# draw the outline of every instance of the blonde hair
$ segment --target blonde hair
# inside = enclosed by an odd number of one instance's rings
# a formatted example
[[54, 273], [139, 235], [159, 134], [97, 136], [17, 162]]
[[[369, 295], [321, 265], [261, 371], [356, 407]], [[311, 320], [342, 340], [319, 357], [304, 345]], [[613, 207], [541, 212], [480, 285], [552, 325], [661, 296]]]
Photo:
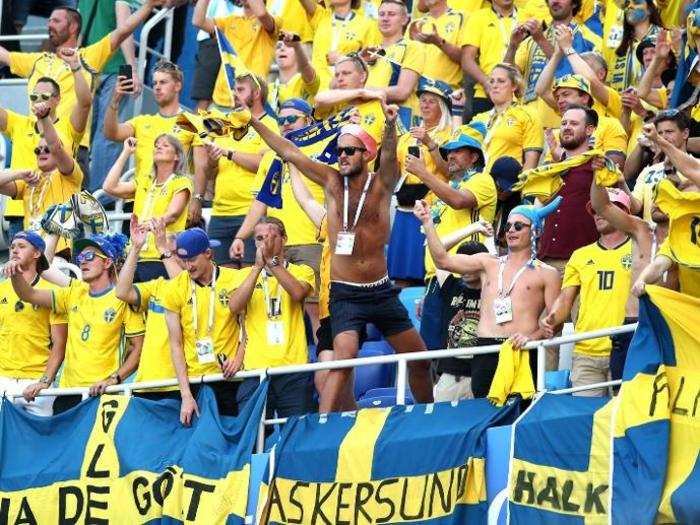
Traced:
[[512, 84], [515, 86], [515, 93], [516, 97], [520, 98], [523, 93], [523, 79], [522, 74], [519, 69], [515, 66], [511, 64], [505, 63], [499, 63], [493, 67], [492, 71], [498, 68], [504, 70]]
[[[157, 136], [153, 143], [154, 147], [157, 142], [163, 137], [175, 150], [177, 159], [173, 172], [180, 173], [186, 168], [186, 156], [182, 144], [174, 135], [167, 133], [162, 133]], [[155, 162], [153, 163], [152, 175], [155, 177], [156, 170], [155, 169]]]

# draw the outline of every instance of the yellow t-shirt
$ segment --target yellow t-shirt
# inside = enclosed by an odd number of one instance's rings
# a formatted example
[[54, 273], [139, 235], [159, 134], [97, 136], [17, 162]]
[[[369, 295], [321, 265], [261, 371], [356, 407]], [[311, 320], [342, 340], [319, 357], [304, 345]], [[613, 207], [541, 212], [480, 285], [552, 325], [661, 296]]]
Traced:
[[[626, 302], [630, 292], [632, 259], [632, 242], [629, 238], [615, 249], [608, 249], [596, 242], [575, 250], [565, 268], [562, 289], [572, 286], [579, 286], [580, 307], [575, 326], [577, 333], [621, 325], [624, 320]], [[595, 356], [609, 356], [612, 346], [609, 336], [593, 339], [577, 342], [574, 349], [576, 353]]]
[[659, 181], [665, 179], [664, 166], [664, 162], [645, 167], [637, 178], [632, 194], [636, 199], [642, 202], [642, 216], [645, 221], [652, 222], [652, 209], [654, 202], [654, 192]]
[[[157, 184], [152, 180], [140, 179], [137, 183], [133, 211], [139, 218], [140, 223], [155, 217], [162, 217], [167, 211], [174, 196], [179, 193], [185, 191], [189, 193], [188, 202], [193, 190], [193, 184], [190, 176], [179, 174], [173, 174], [163, 183]], [[139, 260], [159, 260], [160, 254], [156, 248], [153, 234], [149, 232], [144, 246], [139, 255]], [[177, 219], [166, 226], [166, 233], [176, 233], [185, 229], [189, 207], [185, 206]]]
[[[20, 77], [28, 79], [27, 89], [28, 94], [32, 93], [37, 80], [42, 77], [49, 77], [53, 79], [59, 84], [61, 97], [56, 114], [61, 119], [69, 119], [76, 102], [76, 97], [74, 87], [74, 77], [68, 65], [54, 53], [33, 53], [11, 52], [9, 56], [9, 65], [12, 73]], [[82, 73], [91, 89], [95, 89], [94, 83], [95, 75], [101, 72], [113, 53], [109, 34], [100, 40], [88, 46], [79, 49], [79, 53], [83, 67]], [[81, 146], [89, 147], [91, 134], [91, 120], [90, 116], [87, 121], [85, 132], [82, 138]]]
[[[287, 365], [303, 364], [308, 362], [308, 352], [303, 320], [304, 310], [303, 302], [294, 302], [274, 276], [266, 277], [264, 269], [258, 277], [251, 297], [246, 307], [245, 326], [247, 340], [244, 362], [245, 369], [253, 369]], [[309, 266], [289, 263], [287, 269], [298, 281], [311, 287], [312, 293], [315, 288], [315, 273]], [[269, 322], [282, 322], [282, 344], [270, 344], [268, 338]], [[268, 317], [269, 304], [266, 306], [265, 281], [267, 284], [270, 302], [280, 297], [281, 301], [280, 315]], [[247, 276], [250, 269], [242, 270]]]
[[[169, 340], [169, 334], [165, 318], [165, 310], [160, 301], [165, 287], [169, 281], [161, 277], [150, 281], [134, 284], [139, 297], [138, 311], [146, 315], [145, 330], [145, 336], [135, 382], [171, 379], [176, 377], [175, 369], [172, 361]], [[164, 387], [152, 390], [175, 390], [179, 387]]]
[[622, 40], [623, 34], [624, 12], [617, 5], [614, 0], [606, 0], [605, 5], [605, 12], [603, 20], [603, 31], [602, 54], [608, 65], [608, 75], [613, 70], [617, 56], [615, 52], [619, 46]]
[[486, 172], [490, 172], [491, 167], [495, 161], [504, 156], [510, 156], [522, 164], [525, 152], [530, 151], [542, 151], [544, 139], [541, 122], [534, 115], [519, 104], [513, 103], [498, 116], [493, 109], [476, 115], [472, 120], [485, 123], [487, 127], [487, 133], [484, 143], [487, 159]]
[[[461, 181], [451, 181], [450, 184], [461, 191], [468, 191], [474, 195], [477, 201], [477, 206], [473, 208], [461, 209], [453, 209], [441, 200], [434, 196], [430, 203], [432, 216], [436, 231], [439, 237], [443, 237], [457, 230], [466, 227], [482, 218], [492, 223], [495, 215], [497, 200], [497, 192], [493, 178], [488, 174], [481, 172], [477, 172], [470, 176], [465, 176]], [[428, 248], [426, 246], [425, 255], [426, 281], [435, 275], [435, 266]], [[459, 245], [457, 244], [448, 252], [453, 254], [457, 252]], [[484, 240], [483, 236], [475, 236], [475, 240]]]
[[153, 168], [153, 156], [155, 139], [160, 135], [166, 133], [173, 135], [179, 140], [183, 147], [185, 154], [189, 155], [193, 142], [198, 138], [194, 133], [182, 129], [176, 126], [177, 115], [169, 117], [165, 117], [157, 114], [144, 114], [136, 116], [125, 122], [134, 128], [134, 136], [137, 140], [134, 156], [135, 164], [134, 181], [150, 180]]
[[363, 128], [377, 143], [377, 147], [380, 147], [383, 139], [385, 126], [385, 117], [380, 101], [376, 100], [372, 100], [351, 106], [344, 104], [334, 106], [330, 111], [322, 112], [314, 109], [314, 117], [319, 120], [324, 120], [336, 114], [349, 107], [356, 109], [360, 118], [359, 123]]
[[281, 29], [286, 32], [294, 33], [300, 36], [303, 42], [311, 42], [313, 35], [307, 14], [300, 0], [274, 0], [267, 2], [267, 10], [275, 19], [279, 19], [281, 23]]
[[664, 27], [671, 29], [680, 27], [682, 30], [685, 26], [685, 19], [682, 23], [679, 19], [684, 2], [681, 0], [657, 0], [656, 4], [658, 6], [663, 24]]
[[320, 78], [318, 74], [315, 76], [314, 81], [310, 84], [305, 83], [301, 74], [296, 72], [287, 83], [281, 83], [279, 78], [268, 84], [268, 101], [273, 108], [278, 108], [284, 102], [293, 98], [300, 98], [312, 103], [313, 97], [317, 94], [320, 84]]
[[692, 268], [679, 263], [672, 251], [668, 237], [659, 247], [657, 255], [663, 255], [667, 257], [672, 261], [677, 264], [678, 270], [679, 290], [681, 293], [700, 298], [700, 269], [696, 268]]
[[[274, 56], [277, 34], [282, 24], [280, 18], [275, 18], [275, 30], [273, 34], [269, 34], [255, 16], [248, 17], [236, 15], [212, 19], [214, 24], [222, 31], [248, 70], [266, 79]], [[215, 84], [212, 98], [217, 105], [225, 107], [234, 107], [226, 75], [222, 63]]]
[[[64, 203], [75, 193], [80, 192], [83, 174], [78, 162], [74, 160], [73, 171], [69, 174], [62, 174], [56, 169], [47, 176], [43, 176], [41, 182], [35, 186], [31, 187], [23, 180], [15, 181], [16, 191], [16, 198], [22, 199], [24, 206], [24, 229], [29, 228], [32, 221], [38, 221], [50, 206]], [[64, 238], [60, 238], [56, 247], [57, 252], [69, 246]]]
[[594, 99], [593, 109], [597, 112], [599, 117], [608, 117], [618, 119], [621, 117], [622, 111], [622, 101], [620, 93], [611, 87], [607, 86], [606, 88], [608, 92], [608, 101], [607, 105], [603, 105], [599, 100]]
[[[374, 64], [369, 67], [369, 74], [365, 86], [370, 87], [387, 87], [396, 85], [401, 70], [405, 69], [413, 71], [421, 75], [425, 67], [425, 45], [409, 38], [404, 38], [386, 48], [386, 58], [401, 66], [395, 73], [391, 63], [383, 58], [378, 58]], [[412, 125], [419, 117], [418, 97], [414, 91], [400, 107], [402, 122]]]
[[660, 210], [669, 217], [669, 232], [667, 238], [668, 244], [674, 259], [684, 266], [700, 269], [700, 192], [680, 191], [669, 180], [662, 180], [657, 184], [655, 199], [656, 203]]
[[[48, 309], [20, 301], [13, 289], [10, 279], [8, 279], [0, 283], [0, 376], [22, 379], [37, 378], [41, 376], [45, 370], [52, 344], [50, 329], [52, 325], [67, 324], [66, 316], [55, 313]], [[56, 287], [43, 279], [39, 278], [35, 285], [35, 289], [50, 290]]]
[[122, 350], [125, 337], [134, 337], [144, 334], [143, 316], [132, 311], [128, 305], [117, 298], [112, 287], [94, 295], [90, 294], [89, 284], [73, 279], [69, 286], [52, 290], [52, 310], [57, 313], [66, 315], [68, 322], [68, 336], [63, 371], [60, 382], [60, 387], [73, 387], [88, 386], [105, 379], [117, 370], [122, 361]]
[[[33, 150], [38, 146], [41, 136], [37, 127], [36, 117], [21, 115], [6, 109], [7, 124], [5, 129], [1, 130], [9, 139], [12, 143], [11, 169], [37, 169], [37, 160]], [[83, 135], [75, 130], [71, 123], [70, 118], [59, 119], [54, 122], [54, 126], [65, 149], [74, 157]], [[5, 217], [20, 217], [24, 215], [24, 205], [21, 199], [7, 199], [5, 210]]]
[[[504, 55], [509, 42], [512, 31], [517, 22], [516, 17], [520, 20], [520, 12], [514, 11], [510, 17], [502, 17], [495, 12], [492, 7], [488, 6], [473, 13], [467, 21], [465, 31], [465, 43], [478, 49], [477, 64], [487, 77], [491, 72], [494, 66], [503, 61]], [[481, 98], [488, 97], [482, 84], [475, 83], [474, 97]]]
[[[397, 156], [402, 174], [407, 176], [403, 184], [422, 184], [421, 180], [416, 176], [407, 172], [405, 166], [409, 146], [418, 146], [420, 149], [420, 157], [423, 161], [428, 171], [438, 176], [447, 182], [447, 176], [438, 172], [437, 168], [432, 156], [427, 147], [408, 133], [404, 133], [399, 137], [397, 145]], [[429, 131], [429, 134], [435, 143], [439, 146], [449, 141], [452, 135], [452, 130], [448, 128], [438, 131], [435, 129]]]
[[322, 250], [320, 266], [320, 281], [318, 294], [319, 300], [319, 319], [323, 319], [330, 316], [329, 307], [330, 276], [331, 260], [331, 253], [330, 244], [328, 238], [328, 229], [326, 217], [324, 217], [320, 226], [317, 240], [322, 243]]
[[[440, 38], [444, 38], [446, 42], [462, 48], [467, 44], [467, 40], [465, 28], [467, 15], [456, 10], [449, 9], [437, 18], [427, 14], [419, 19], [418, 24], [424, 32], [428, 33], [432, 31], [436, 32]], [[423, 70], [423, 75], [429, 78], [446, 82], [454, 89], [461, 87], [463, 75], [461, 64], [453, 61], [437, 46], [430, 44], [425, 46], [425, 66]]]
[[331, 51], [344, 55], [361, 50], [360, 49], [377, 45], [382, 41], [375, 21], [355, 10], [351, 11], [345, 20], [337, 18], [330, 9], [318, 5], [310, 21], [313, 33], [313, 42], [311, 62], [321, 79], [322, 86], [327, 86], [332, 76], [332, 68], [328, 66], [327, 55]]
[[[215, 183], [215, 191], [212, 211], [212, 215], [219, 216], [227, 216], [246, 215], [252, 201], [254, 192], [258, 189], [255, 185], [256, 172], [249, 171], [236, 163], [222, 156], [218, 162], [218, 172]], [[231, 136], [217, 137], [211, 140], [221, 147], [245, 153], [264, 153], [268, 148], [266, 144], [254, 129], [250, 127], [246, 135], [239, 141], [234, 140]], [[272, 116], [267, 114], [259, 120], [275, 133], [279, 133], [279, 128], [277, 122]]]
[[484, 0], [447, 0], [448, 7], [456, 11], [462, 12], [469, 16], [473, 14], [482, 8], [488, 3]]
[[[288, 246], [315, 244], [317, 236], [317, 228], [300, 206], [293, 193], [290, 178], [288, 164], [283, 162], [282, 181], [282, 209], [267, 207], [267, 215], [279, 219], [285, 224]], [[254, 187], [258, 189], [262, 186], [271, 164], [276, 157], [275, 152], [267, 152], [263, 158], [255, 178]], [[317, 202], [323, 206], [325, 202], [324, 188], [306, 178], [304, 182]], [[313, 159], [313, 153], [321, 153], [326, 145], [321, 142], [320, 146], [301, 149]], [[312, 152], [313, 148], [317, 151]]]
[[[547, 0], [515, 0], [514, 4], [518, 10], [518, 20], [527, 20], [533, 18], [547, 23], [547, 25], [551, 25], [552, 18], [547, 4]], [[595, 5], [595, 0], [582, 0], [581, 5], [581, 9], [574, 19], [577, 23], [584, 23], [593, 13]]]
[[[239, 286], [247, 272], [223, 267], [216, 267], [217, 276], [214, 291], [214, 319], [211, 333], [208, 334], [209, 307], [211, 299], [211, 287], [193, 284], [188, 272], [184, 271], [165, 285], [159, 298], [163, 308], [179, 314], [182, 331], [182, 340], [188, 375], [193, 376], [220, 373], [220, 369], [216, 361], [212, 363], [199, 363], [194, 341], [211, 336], [215, 354], [223, 353], [228, 357], [235, 356], [239, 341], [239, 326], [236, 316], [229, 310], [228, 303], [231, 292]], [[197, 328], [196, 333], [193, 324], [192, 288], [196, 293]]]

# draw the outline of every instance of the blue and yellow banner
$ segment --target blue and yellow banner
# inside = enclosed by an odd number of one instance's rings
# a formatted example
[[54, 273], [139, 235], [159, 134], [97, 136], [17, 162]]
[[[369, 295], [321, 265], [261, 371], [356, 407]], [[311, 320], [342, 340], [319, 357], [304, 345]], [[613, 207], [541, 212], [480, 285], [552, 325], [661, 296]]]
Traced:
[[288, 421], [273, 455], [274, 470], [261, 520], [264, 524], [299, 523], [309, 524], [348, 523], [356, 524], [395, 523], [447, 524], [482, 523], [486, 520], [486, 486], [485, 481], [486, 429], [492, 426], [509, 424], [518, 413], [517, 401], [497, 409], [486, 398], [452, 404], [446, 403], [366, 409], [350, 413], [306, 416]]
[[219, 417], [215, 399], [209, 387], [202, 388], [198, 397], [200, 415], [189, 429], [179, 423], [180, 402], [173, 400], [153, 401], [119, 395], [106, 395], [91, 399], [64, 413], [50, 418], [41, 418], [27, 414], [3, 398], [0, 413], [0, 522], [6, 523], [48, 524], [169, 523], [244, 524], [249, 486], [250, 461], [268, 386], [264, 383], [236, 417]]

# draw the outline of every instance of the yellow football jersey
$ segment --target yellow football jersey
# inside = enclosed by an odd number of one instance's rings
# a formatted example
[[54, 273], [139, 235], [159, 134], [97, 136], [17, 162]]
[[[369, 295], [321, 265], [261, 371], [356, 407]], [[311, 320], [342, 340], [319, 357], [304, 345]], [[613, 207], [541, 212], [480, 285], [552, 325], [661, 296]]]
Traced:
[[684, 266], [700, 270], [700, 192], [681, 192], [668, 180], [663, 179], [659, 182], [656, 189], [655, 201], [661, 211], [669, 216], [669, 232], [666, 241], [675, 261]]
[[[214, 291], [214, 319], [211, 333], [208, 333], [209, 306], [211, 301], [212, 287], [194, 284], [188, 272], [184, 271], [165, 285], [159, 298], [163, 308], [179, 314], [182, 331], [184, 353], [187, 365], [188, 373], [191, 376], [220, 373], [220, 369], [216, 361], [212, 363], [199, 363], [194, 341], [211, 337], [216, 355], [220, 353], [232, 358], [236, 353], [239, 341], [239, 326], [236, 316], [229, 310], [228, 303], [231, 292], [239, 286], [247, 272], [223, 267], [216, 267], [217, 276]], [[193, 289], [196, 295], [196, 320], [194, 320], [192, 299]]]
[[[407, 172], [405, 166], [409, 146], [418, 146], [420, 149], [420, 156], [429, 172], [435, 174], [446, 181], [447, 177], [439, 173], [432, 156], [425, 145], [422, 144], [409, 133], [404, 133], [399, 137], [397, 145], [397, 156], [402, 174], [407, 176], [403, 184], [419, 184], [423, 182], [416, 176]], [[448, 128], [438, 131], [434, 129], [428, 132], [435, 143], [441, 145], [449, 141], [452, 135], [452, 130]]]
[[[267, 216], [279, 218], [285, 225], [288, 246], [312, 244], [316, 244], [317, 228], [300, 206], [293, 193], [290, 179], [288, 163], [283, 162], [281, 195], [282, 199], [282, 209], [267, 206]], [[254, 187], [261, 188], [271, 164], [276, 157], [275, 152], [268, 152], [262, 160], [255, 179]], [[324, 188], [308, 179], [303, 180], [316, 201], [323, 205], [325, 201]], [[321, 153], [325, 147], [325, 143], [319, 143], [310, 147], [302, 148], [305, 154], [313, 158], [314, 153]]]
[[[138, 369], [135, 378], [135, 382], [171, 379], [176, 377], [175, 369], [172, 363], [168, 329], [165, 319], [165, 310], [160, 300], [168, 280], [161, 277], [147, 282], [138, 283], [134, 285], [139, 297], [138, 310], [146, 315], [145, 330], [145, 335]], [[178, 390], [177, 386], [165, 387], [152, 390]]]
[[319, 301], [319, 319], [323, 319], [330, 316], [329, 307], [330, 275], [330, 269], [331, 251], [328, 237], [327, 220], [324, 216], [318, 234], [318, 241], [323, 244], [320, 267], [320, 280], [318, 293]]
[[[264, 270], [258, 276], [253, 293], [246, 307], [245, 326], [247, 339], [244, 363], [246, 369], [266, 368], [277, 366], [308, 363], [308, 352], [303, 319], [304, 311], [303, 302], [294, 302], [274, 276], [268, 275]], [[288, 263], [287, 269], [298, 281], [311, 287], [312, 293], [315, 288], [315, 277], [313, 269], [308, 266]], [[271, 339], [272, 325], [280, 328], [279, 339]], [[247, 275], [250, 269], [240, 270]], [[265, 295], [265, 288], [268, 288], [268, 296]], [[267, 300], [276, 304], [265, 304]], [[279, 310], [275, 306], [281, 303]]]
[[301, 74], [296, 72], [288, 82], [284, 83], [280, 82], [279, 76], [272, 82], [268, 83], [268, 101], [273, 108], [278, 108], [284, 102], [293, 98], [300, 98], [305, 100], [312, 104], [313, 98], [318, 92], [320, 84], [320, 78], [318, 74], [315, 77], [313, 82], [309, 84], [305, 83]]
[[137, 140], [134, 156], [135, 168], [134, 180], [138, 182], [142, 180], [148, 180], [151, 176], [153, 168], [153, 160], [154, 144], [157, 137], [162, 134], [167, 133], [176, 137], [182, 145], [186, 155], [188, 155], [195, 139], [199, 140], [194, 133], [182, 129], [176, 126], [177, 115], [169, 117], [165, 117], [157, 114], [144, 114], [136, 116], [126, 122], [134, 129], [134, 136]]
[[[190, 177], [182, 174], [173, 174], [164, 183], [156, 184], [151, 177], [150, 180], [142, 179], [137, 182], [133, 213], [138, 216], [141, 223], [154, 217], [162, 217], [167, 211], [174, 196], [181, 192], [188, 192], [191, 197], [193, 189], [193, 184]], [[139, 255], [139, 260], [160, 260], [160, 254], [156, 248], [153, 234], [149, 232], [144, 246]], [[175, 233], [185, 230], [188, 210], [186, 205], [178, 218], [166, 226], [166, 232]]]
[[[630, 293], [632, 258], [632, 242], [629, 238], [614, 249], [607, 249], [598, 242], [593, 243], [575, 250], [565, 268], [562, 289], [572, 286], [579, 286], [580, 307], [575, 326], [577, 333], [621, 325], [625, 317], [625, 304]], [[609, 336], [595, 339], [577, 342], [574, 349], [576, 353], [595, 356], [604, 356], [610, 353], [612, 346]]]
[[[54, 53], [47, 52], [41, 53], [33, 53], [11, 52], [9, 56], [9, 65], [12, 73], [20, 77], [28, 79], [27, 92], [31, 94], [39, 78], [46, 77], [54, 79], [60, 85], [60, 102], [57, 109], [57, 116], [61, 119], [69, 119], [76, 102], [76, 98], [74, 86], [74, 75], [67, 63]], [[110, 34], [100, 40], [88, 46], [79, 49], [80, 60], [83, 66], [82, 74], [90, 87], [94, 88], [94, 81], [97, 75], [105, 66], [112, 54]], [[85, 131], [80, 145], [89, 147], [90, 143], [92, 118], [88, 118]]]
[[[8, 279], [0, 283], [0, 376], [22, 379], [41, 377], [45, 370], [52, 343], [50, 330], [52, 325], [67, 324], [65, 315], [58, 314], [46, 308], [36, 306], [19, 300], [12, 286], [11, 281]], [[38, 277], [34, 285], [36, 289], [53, 289], [55, 286]]]
[[[427, 14], [420, 18], [417, 23], [424, 33], [436, 32], [440, 38], [444, 38], [449, 43], [461, 48], [467, 43], [465, 28], [467, 15], [464, 13], [453, 9], [449, 9], [437, 18]], [[454, 62], [437, 46], [431, 44], [425, 46], [425, 65], [423, 73], [426, 77], [446, 82], [454, 89], [461, 87], [463, 75], [460, 63]]]
[[88, 283], [76, 280], [72, 280], [69, 286], [52, 290], [52, 310], [57, 313], [66, 315], [68, 322], [68, 336], [63, 371], [60, 382], [60, 387], [71, 387], [88, 386], [105, 379], [119, 368], [122, 362], [121, 350], [124, 336], [132, 337], [144, 334], [144, 323], [142, 314], [133, 312], [127, 304], [117, 299], [113, 286], [95, 295], [91, 294]]
[[677, 260], [673, 252], [669, 238], [667, 238], [659, 247], [657, 255], [663, 255], [667, 257], [672, 261], [677, 264], [678, 270], [679, 292], [685, 294], [700, 298], [700, 269], [686, 266]]
[[[439, 237], [443, 237], [457, 230], [465, 227], [481, 219], [493, 222], [495, 215], [497, 200], [497, 190], [493, 179], [489, 174], [481, 172], [472, 172], [459, 181], [451, 181], [450, 184], [461, 191], [468, 191], [474, 195], [477, 201], [477, 206], [473, 208], [461, 209], [454, 209], [432, 194], [430, 195], [431, 212], [436, 231]], [[426, 245], [424, 261], [426, 270], [426, 281], [435, 275], [435, 266], [429, 250]], [[448, 253], [456, 253], [459, 247], [457, 243]], [[474, 236], [483, 242], [484, 238], [478, 235]]]
[[[247, 170], [238, 164], [222, 156], [218, 162], [218, 172], [216, 179], [212, 215], [219, 216], [247, 215], [255, 190], [255, 179], [256, 173]], [[220, 147], [246, 153], [263, 153], [269, 149], [266, 144], [254, 129], [250, 127], [247, 134], [238, 142], [229, 136], [212, 139]], [[266, 114], [259, 120], [275, 133], [279, 133], [279, 128], [276, 120], [270, 115]]]

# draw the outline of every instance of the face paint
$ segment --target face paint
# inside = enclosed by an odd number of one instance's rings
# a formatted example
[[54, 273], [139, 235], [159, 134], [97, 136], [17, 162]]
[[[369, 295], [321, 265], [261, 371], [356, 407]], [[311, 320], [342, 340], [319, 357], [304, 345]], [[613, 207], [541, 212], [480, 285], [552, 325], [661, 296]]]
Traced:
[[634, 25], [643, 22], [649, 18], [649, 14], [646, 8], [635, 8], [627, 11], [626, 16], [627, 21], [629, 24]]

